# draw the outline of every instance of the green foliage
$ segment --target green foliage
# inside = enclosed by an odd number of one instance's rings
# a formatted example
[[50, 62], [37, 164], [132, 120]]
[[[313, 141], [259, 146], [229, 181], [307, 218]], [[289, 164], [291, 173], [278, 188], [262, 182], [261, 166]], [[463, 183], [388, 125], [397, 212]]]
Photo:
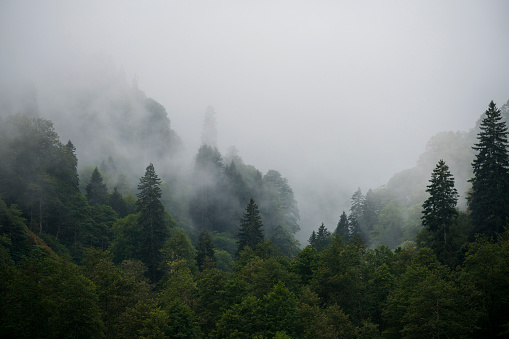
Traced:
[[79, 338], [102, 337], [103, 330], [98, 303], [98, 298], [93, 283], [82, 275], [77, 267], [68, 261], [41, 257], [38, 252], [34, 252], [31, 256], [19, 262], [7, 279], [4, 293], [2, 293], [0, 321], [0, 336], [15, 338], [55, 337], [62, 338]]
[[448, 256], [447, 253], [450, 251], [447, 242], [447, 237], [454, 221], [458, 214], [456, 207], [458, 196], [457, 191], [454, 186], [454, 179], [450, 173], [448, 167], [443, 160], [440, 160], [432, 173], [431, 179], [426, 191], [430, 195], [423, 205], [423, 210], [422, 223], [425, 228], [431, 235], [431, 239], [422, 245], [432, 248], [439, 257]]
[[386, 325], [384, 335], [388, 337], [401, 338], [444, 337], [467, 337], [472, 333], [477, 314], [474, 310], [470, 310], [462, 297], [462, 292], [446, 267], [440, 264], [430, 249], [421, 249], [407, 270], [398, 280], [394, 289], [389, 296], [383, 314]]
[[238, 233], [238, 246], [237, 255], [239, 255], [246, 245], [252, 248], [255, 248], [257, 244], [263, 241], [264, 237], [262, 229], [263, 225], [259, 212], [257, 205], [252, 198], [250, 200], [246, 208], [246, 211], [240, 221], [240, 225]]
[[215, 263], [215, 253], [210, 234], [205, 230], [200, 234], [197, 249], [197, 259], [196, 257], [198, 268], [201, 270], [214, 267]]
[[474, 177], [470, 180], [472, 184], [472, 191], [468, 198], [468, 203], [474, 227], [474, 232], [494, 236], [503, 232], [509, 218], [509, 160], [506, 122], [502, 120], [501, 113], [492, 100], [480, 125], [480, 131], [478, 135], [478, 141], [473, 148], [478, 153], [472, 164], [474, 173]]
[[509, 316], [507, 312], [509, 308], [509, 286], [508, 282], [509, 272], [509, 233], [507, 230], [499, 239], [497, 243], [492, 242], [485, 237], [478, 237], [475, 242], [469, 244], [461, 274], [462, 287], [464, 291], [468, 291], [467, 299], [482, 315], [477, 324], [480, 329], [476, 332], [482, 337], [494, 337], [503, 332], [509, 322]]
[[165, 213], [164, 208], [160, 200], [161, 196], [161, 192], [160, 185], [161, 181], [155, 172], [154, 167], [151, 163], [146, 169], [145, 175], [141, 178], [138, 187], [137, 201], [138, 223], [141, 233], [139, 240], [140, 255], [139, 259], [147, 265], [149, 275], [154, 282], [159, 277], [158, 268], [161, 261], [161, 250], [169, 235], [169, 228], [165, 221]]
[[372, 231], [372, 235], [376, 244], [383, 244], [388, 246], [391, 248], [396, 248], [403, 240], [403, 231], [401, 227], [405, 223], [401, 212], [401, 208], [396, 202], [391, 202], [383, 207], [378, 217], [378, 223], [374, 227]]
[[116, 220], [112, 226], [113, 239], [110, 246], [110, 249], [113, 254], [115, 262], [119, 263], [124, 260], [140, 258], [141, 256], [141, 250], [139, 244], [139, 240], [142, 236], [142, 231], [138, 226], [138, 222], [139, 218], [138, 214], [131, 214], [123, 218]]
[[31, 249], [29, 238], [29, 233], [24, 219], [21, 215], [21, 211], [18, 210], [14, 204], [9, 209], [1, 198], [0, 200], [0, 235], [4, 235], [8, 240], [3, 245], [6, 251], [9, 252], [13, 260], [18, 261], [27, 256]]
[[349, 240], [350, 236], [350, 229], [348, 219], [345, 212], [343, 211], [338, 222], [336, 229], [333, 235], [342, 237], [343, 241], [346, 242]]
[[177, 227], [170, 229], [170, 237], [161, 250], [162, 261], [160, 266], [162, 267], [164, 271], [168, 270], [168, 264], [178, 261], [182, 263], [193, 272], [197, 271], [196, 260], [196, 251], [192, 244], [190, 239], [183, 229]]
[[111, 253], [96, 249], [91, 248], [86, 251], [83, 261], [82, 271], [96, 286], [99, 299], [99, 306], [101, 310], [101, 318], [104, 325], [105, 338], [116, 338], [125, 330], [124, 317], [126, 317], [130, 308], [135, 308], [140, 303], [150, 302], [150, 287], [147, 279], [144, 275], [146, 271], [146, 267], [139, 261], [124, 261], [121, 266], [116, 266], [113, 262]]
[[93, 171], [89, 184], [85, 187], [86, 192], [86, 196], [88, 201], [90, 205], [103, 204], [107, 203], [107, 186], [103, 183], [103, 179], [97, 167]]
[[309, 241], [310, 245], [314, 248], [319, 252], [326, 248], [329, 244], [331, 240], [330, 237], [331, 234], [324, 225], [323, 223], [322, 223], [317, 232], [313, 231], [310, 237]]

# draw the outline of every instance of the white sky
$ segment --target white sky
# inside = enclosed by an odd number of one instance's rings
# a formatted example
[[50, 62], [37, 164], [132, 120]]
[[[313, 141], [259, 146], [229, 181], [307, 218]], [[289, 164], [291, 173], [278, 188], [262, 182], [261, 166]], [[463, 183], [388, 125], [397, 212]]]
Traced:
[[216, 110], [219, 148], [224, 155], [230, 145], [235, 145], [246, 162], [262, 170], [277, 169], [288, 179], [300, 203], [311, 195], [337, 207], [337, 216], [303, 216], [306, 222], [320, 223], [325, 219], [333, 229], [346, 201], [330, 202], [341, 196], [349, 197], [360, 186], [364, 191], [384, 184], [394, 173], [413, 166], [430, 136], [442, 130], [469, 130], [492, 99], [500, 106], [509, 99], [509, 1], [502, 1], [245, 1], [27, 1], [0, 0], [0, 73], [6, 76], [52, 76], [54, 72], [81, 69], [93, 58], [107, 58], [124, 70], [128, 79], [137, 77], [140, 89], [166, 107], [174, 129], [182, 138], [189, 152], [194, 154], [198, 147], [205, 108], [211, 104]]

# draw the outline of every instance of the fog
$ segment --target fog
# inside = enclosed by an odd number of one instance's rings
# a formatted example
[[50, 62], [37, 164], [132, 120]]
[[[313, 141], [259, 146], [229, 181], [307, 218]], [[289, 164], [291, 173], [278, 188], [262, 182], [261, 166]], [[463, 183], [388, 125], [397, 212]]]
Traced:
[[364, 191], [385, 184], [394, 173], [413, 166], [429, 138], [441, 131], [471, 129], [492, 99], [500, 106], [509, 99], [509, 3], [505, 1], [230, 1], [3, 1], [0, 5], [0, 81], [2, 88], [22, 82], [34, 83], [42, 108], [53, 99], [58, 100], [68, 79], [86, 79], [98, 63], [120, 71], [126, 79], [165, 107], [173, 129], [178, 133], [189, 156], [194, 156], [201, 142], [203, 121], [208, 106], [214, 106], [218, 149], [225, 155], [230, 145], [237, 148], [245, 163], [254, 165], [264, 173], [274, 168], [290, 181], [301, 211], [302, 239], [307, 239], [311, 228], [317, 228], [323, 221], [330, 230], [334, 228], [343, 210], [348, 210], [350, 197], [359, 186]]

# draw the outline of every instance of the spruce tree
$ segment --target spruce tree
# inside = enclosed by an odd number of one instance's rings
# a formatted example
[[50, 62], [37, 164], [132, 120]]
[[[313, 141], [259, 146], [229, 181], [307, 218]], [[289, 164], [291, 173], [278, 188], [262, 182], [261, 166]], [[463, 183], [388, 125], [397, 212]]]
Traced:
[[472, 184], [472, 190], [468, 199], [468, 203], [475, 233], [483, 233], [491, 236], [502, 233], [503, 229], [507, 225], [509, 214], [509, 168], [507, 132], [506, 124], [502, 119], [501, 112], [492, 101], [491, 101], [483, 119], [480, 125], [480, 131], [478, 134], [478, 142], [472, 147], [478, 153], [472, 164], [473, 168], [474, 176], [470, 181]]
[[264, 240], [263, 229], [262, 231], [263, 224], [259, 212], [257, 205], [252, 198], [250, 200], [246, 208], [246, 211], [240, 221], [240, 226], [238, 236], [238, 249], [237, 254], [239, 254], [245, 246], [250, 246], [253, 250], [257, 244]]
[[119, 193], [116, 186], [113, 191], [109, 196], [108, 199], [109, 197], [108, 205], [118, 214], [119, 218], [123, 218], [124, 217], [128, 214], [127, 211], [128, 210], [127, 205], [120, 192]]
[[325, 226], [323, 222], [316, 233], [316, 245], [313, 247], [319, 252], [323, 250], [323, 249], [329, 245], [330, 239], [329, 240], [330, 233]]
[[169, 230], [165, 222], [165, 213], [164, 208], [160, 200], [161, 196], [161, 191], [160, 187], [161, 181], [155, 172], [153, 164], [150, 164], [146, 169], [145, 176], [141, 178], [138, 187], [139, 191], [137, 195], [138, 199], [136, 203], [138, 215], [138, 224], [141, 231], [142, 238], [140, 240], [140, 260], [145, 263], [148, 268], [150, 278], [154, 281], [157, 280], [158, 274], [157, 269], [161, 259], [161, 250], [169, 235]]
[[199, 236], [197, 251], [197, 263], [200, 270], [205, 270], [205, 269], [214, 267], [215, 261], [214, 248], [210, 234], [205, 230]]
[[309, 239], [308, 238], [308, 243], [309, 241], [310, 246], [316, 249], [316, 241], [317, 237], [316, 236], [316, 232], [313, 230], [311, 235]]
[[107, 199], [107, 186], [103, 183], [103, 179], [96, 166], [93, 172], [89, 183], [86, 187], [86, 195], [89, 205], [105, 204]]
[[345, 243], [349, 240], [350, 236], [349, 224], [347, 216], [345, 212], [343, 211], [341, 215], [338, 223], [335, 232], [334, 232], [336, 236], [340, 236], [343, 238], [343, 242]]
[[452, 224], [458, 214], [456, 207], [458, 196], [457, 191], [454, 186], [454, 179], [448, 167], [444, 161], [440, 160], [433, 171], [430, 181], [430, 185], [428, 185], [426, 191], [430, 196], [423, 204], [423, 216], [421, 217], [423, 225], [430, 235], [429, 243], [426, 245], [432, 248], [439, 256], [447, 247], [447, 235]]

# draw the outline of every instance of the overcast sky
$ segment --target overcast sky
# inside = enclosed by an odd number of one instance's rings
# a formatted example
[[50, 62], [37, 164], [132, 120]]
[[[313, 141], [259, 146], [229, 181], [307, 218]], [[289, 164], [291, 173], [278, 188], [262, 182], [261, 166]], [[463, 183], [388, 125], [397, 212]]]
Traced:
[[[194, 154], [199, 145], [202, 122], [206, 107], [211, 104], [216, 110], [219, 149], [224, 155], [230, 145], [235, 145], [246, 162], [262, 170], [275, 169], [287, 177], [299, 201], [310, 195], [342, 210], [345, 202], [329, 201], [338, 198], [319, 190], [337, 188], [349, 196], [360, 186], [364, 191], [384, 184], [394, 173], [413, 166], [431, 136], [440, 131], [470, 129], [492, 99], [501, 107], [509, 98], [509, 1], [215, 1], [12, 1], [0, 0], [0, 77], [25, 77], [53, 75], [57, 68], [63, 71], [84, 67], [90, 59], [105, 58], [124, 70], [128, 81], [137, 77], [139, 88], [166, 107], [174, 129], [182, 138], [189, 152]], [[328, 216], [316, 216], [316, 222], [320, 222]]]

